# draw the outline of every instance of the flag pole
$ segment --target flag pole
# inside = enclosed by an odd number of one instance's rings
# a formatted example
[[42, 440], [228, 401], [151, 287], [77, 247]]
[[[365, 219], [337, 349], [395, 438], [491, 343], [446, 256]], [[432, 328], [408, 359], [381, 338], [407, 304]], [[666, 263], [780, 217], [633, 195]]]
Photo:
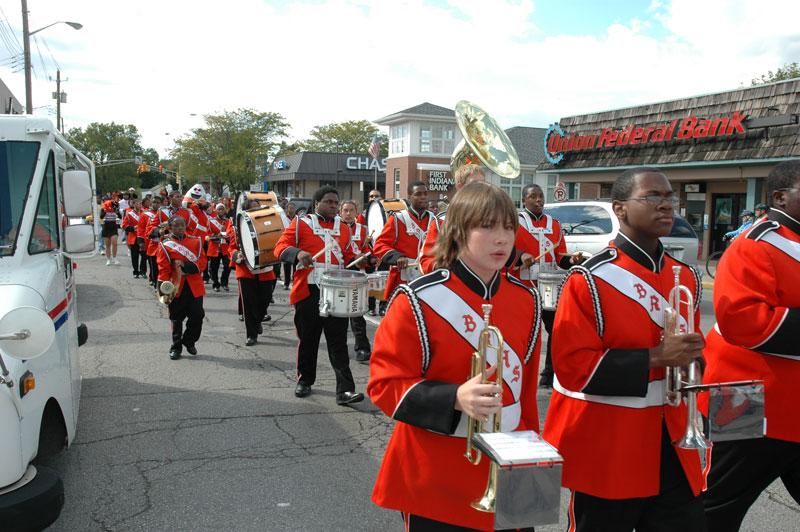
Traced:
[[374, 189], [377, 190], [377, 171], [378, 167], [377, 158], [376, 159], [376, 164], [374, 170]]

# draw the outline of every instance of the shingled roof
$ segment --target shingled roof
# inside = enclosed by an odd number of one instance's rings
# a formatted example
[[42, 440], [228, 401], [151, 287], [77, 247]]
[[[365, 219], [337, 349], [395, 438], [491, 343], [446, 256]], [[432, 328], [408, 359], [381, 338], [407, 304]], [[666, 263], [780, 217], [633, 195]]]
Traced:
[[439, 116], [454, 117], [454, 110], [443, 107], [426, 102], [423, 103], [399, 112], [398, 114], [411, 114], [435, 116]]
[[[558, 165], [552, 164], [544, 158], [536, 170], [563, 170], [675, 164], [697, 162], [741, 161], [745, 164], [759, 164], [761, 160], [800, 156], [800, 123], [764, 128], [748, 128], [745, 121], [746, 133], [727, 136], [683, 139], [675, 139], [663, 142], [596, 148], [565, 152], [564, 160]], [[752, 119], [780, 116], [800, 115], [800, 78], [786, 81], [640, 106], [562, 118], [559, 124], [567, 136], [596, 134], [608, 127], [618, 131], [632, 124], [636, 127], [659, 126], [691, 116], [708, 119], [730, 116], [736, 111], [740, 111]]]
[[543, 128], [517, 126], [505, 130], [512, 144], [516, 150], [521, 164], [526, 165], [538, 165], [544, 158], [543, 139], [547, 129]]

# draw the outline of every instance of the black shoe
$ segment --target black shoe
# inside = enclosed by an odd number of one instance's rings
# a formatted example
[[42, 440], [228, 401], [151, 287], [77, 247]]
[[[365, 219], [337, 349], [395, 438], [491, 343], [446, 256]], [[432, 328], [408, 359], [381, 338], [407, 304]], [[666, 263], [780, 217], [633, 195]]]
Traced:
[[136, 272], [134, 272], [133, 275], [134, 278], [139, 278], [139, 274]]
[[228, 292], [230, 291], [228, 286], [226, 285], [222, 285], [222, 287], [221, 287], [223, 291]]
[[304, 397], [308, 396], [311, 392], [311, 386], [306, 384], [302, 382], [298, 382], [295, 389], [295, 397]]
[[363, 393], [359, 393], [350, 391], [339, 393], [336, 396], [336, 401], [338, 405], [345, 405], [349, 404], [356, 403], [363, 401], [364, 397]]
[[213, 291], [216, 292], [220, 292], [220, 287], [213, 287]]
[[368, 310], [368, 315], [371, 316], [377, 316], [377, 313], [374, 308]]
[[248, 346], [252, 346], [256, 344], [257, 342], [257, 338], [255, 337], [248, 337], [246, 340], [245, 345]]
[[190, 345], [184, 344], [188, 353], [191, 355], [197, 355], [197, 350], [194, 344]]
[[208, 284], [210, 282], [210, 278], [204, 278], [203, 280], [204, 284]]
[[169, 356], [171, 360], [177, 360], [181, 358], [181, 350], [176, 348], [172, 348], [169, 352]]
[[369, 362], [371, 355], [370, 351], [368, 350], [363, 349], [361, 350], [356, 351], [356, 359], [358, 362], [367, 363]]
[[261, 321], [263, 322], [267, 322], [271, 321], [271, 316], [268, 314], [267, 313]]
[[275, 302], [274, 297], [271, 297], [270, 304], [274, 304]]
[[261, 324], [259, 322], [258, 329], [258, 334], [263, 334], [263, 328]]
[[241, 314], [239, 314], [238, 316], [239, 322], [244, 321], [243, 315]]
[[284, 284], [283, 287], [284, 290], [289, 290], [289, 288], [290, 288], [288, 284]]
[[553, 386], [553, 374], [542, 374], [539, 382], [539, 386], [543, 388], [552, 388]]
[[385, 316], [385, 312], [386, 312], [385, 308], [380, 308], [379, 313], [380, 316]]

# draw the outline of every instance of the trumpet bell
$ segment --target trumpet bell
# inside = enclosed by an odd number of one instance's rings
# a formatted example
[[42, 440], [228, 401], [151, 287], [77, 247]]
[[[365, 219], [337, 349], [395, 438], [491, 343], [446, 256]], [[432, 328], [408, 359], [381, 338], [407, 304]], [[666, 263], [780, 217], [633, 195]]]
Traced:
[[167, 295], [171, 295], [175, 290], [175, 285], [170, 281], [164, 281], [161, 285], [161, 290], [163, 294]]
[[483, 164], [500, 177], [509, 178], [517, 178], [520, 173], [520, 165], [519, 158], [514, 147], [503, 129], [480, 107], [463, 99], [456, 106], [455, 113], [458, 126], [463, 138], [456, 147], [451, 157], [451, 169], [454, 173], [459, 167], [465, 164]]

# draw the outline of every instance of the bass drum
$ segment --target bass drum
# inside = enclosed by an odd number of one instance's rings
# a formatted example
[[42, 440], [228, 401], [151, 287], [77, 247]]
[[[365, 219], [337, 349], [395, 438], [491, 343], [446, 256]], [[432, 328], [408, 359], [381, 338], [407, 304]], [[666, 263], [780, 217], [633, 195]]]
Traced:
[[392, 199], [382, 200], [372, 200], [367, 208], [366, 223], [368, 234], [372, 236], [374, 241], [379, 236], [388, 218], [391, 214], [408, 208], [408, 204], [405, 199]]
[[259, 201], [259, 208], [274, 206], [278, 205], [278, 199], [276, 193], [272, 191], [263, 192], [241, 191], [237, 196], [235, 205], [237, 214], [243, 211], [243, 205], [248, 201], [252, 199]]
[[243, 254], [247, 265], [254, 273], [267, 272], [266, 268], [279, 262], [279, 258], [274, 255], [273, 251], [277, 243], [287, 226], [285, 215], [280, 207], [276, 206], [263, 208], [240, 212], [237, 217], [237, 236], [239, 247]]

